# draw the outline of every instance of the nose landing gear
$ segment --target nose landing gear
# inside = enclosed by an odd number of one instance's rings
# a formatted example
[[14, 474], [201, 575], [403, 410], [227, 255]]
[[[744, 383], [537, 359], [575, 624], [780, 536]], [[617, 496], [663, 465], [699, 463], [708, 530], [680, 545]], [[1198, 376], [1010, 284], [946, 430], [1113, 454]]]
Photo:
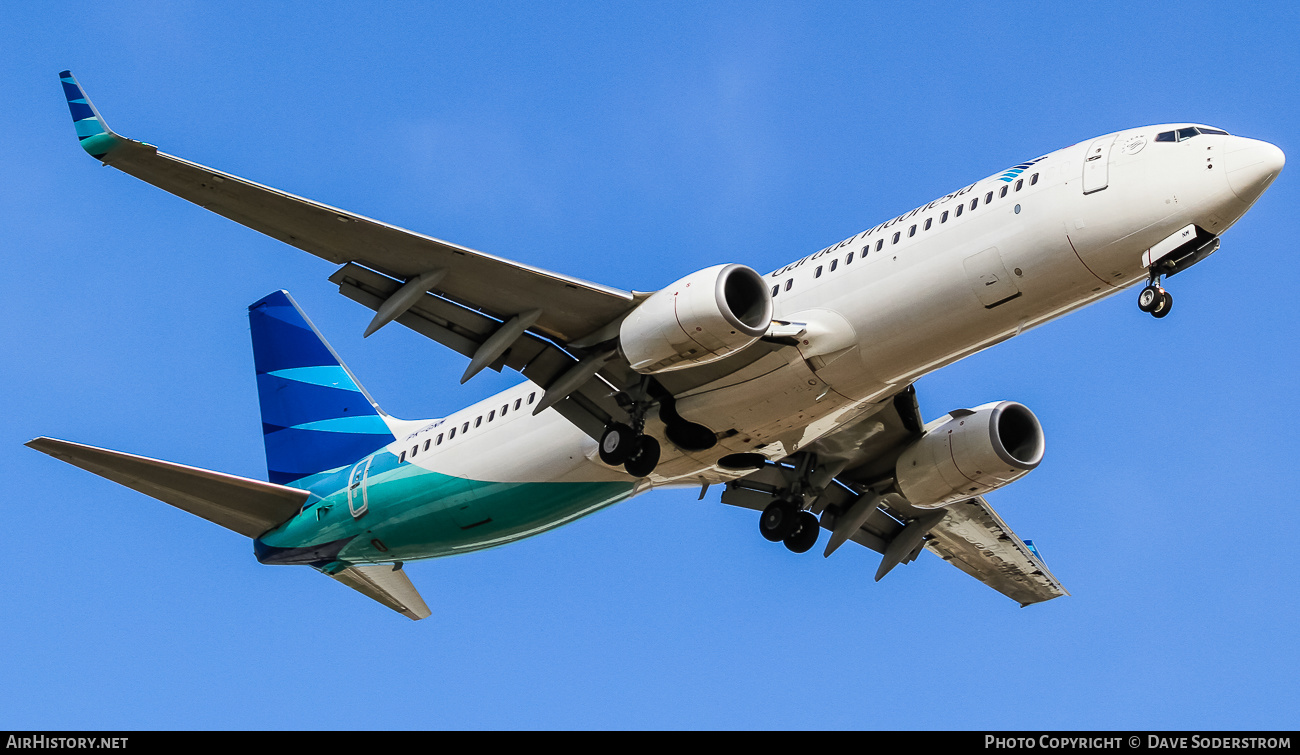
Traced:
[[1173, 296], [1160, 284], [1159, 275], [1152, 277], [1148, 285], [1141, 290], [1138, 299], [1138, 306], [1141, 311], [1149, 313], [1156, 318], [1162, 318], [1168, 315], [1172, 308]]

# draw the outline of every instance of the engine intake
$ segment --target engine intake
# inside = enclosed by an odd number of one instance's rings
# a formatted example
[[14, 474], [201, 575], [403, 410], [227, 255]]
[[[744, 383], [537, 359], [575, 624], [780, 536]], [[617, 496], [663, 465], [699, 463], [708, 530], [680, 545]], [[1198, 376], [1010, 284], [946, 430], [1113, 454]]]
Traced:
[[896, 466], [896, 481], [900, 491], [915, 506], [922, 508], [937, 508], [992, 491], [1018, 479], [1037, 467], [1043, 457], [1045, 440], [1040, 423], [1034, 414], [1022, 404], [1005, 401], [986, 404], [971, 410], [956, 410], [942, 423], [929, 429], [920, 439], [901, 454]]
[[752, 344], [768, 331], [774, 307], [766, 283], [756, 271], [743, 265], [729, 264], [700, 270], [651, 295], [626, 318], [620, 328], [620, 347], [634, 370], [647, 374], [676, 370], [719, 360]]

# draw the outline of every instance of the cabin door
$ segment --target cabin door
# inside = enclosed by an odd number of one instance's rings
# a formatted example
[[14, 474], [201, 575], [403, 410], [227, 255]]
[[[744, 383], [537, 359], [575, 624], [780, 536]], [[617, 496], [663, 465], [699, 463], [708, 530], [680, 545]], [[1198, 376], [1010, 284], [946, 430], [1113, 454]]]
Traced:
[[1095, 140], [1089, 147], [1084, 159], [1082, 180], [1083, 194], [1090, 194], [1108, 188], [1108, 166], [1111, 147], [1116, 137], [1112, 135]]

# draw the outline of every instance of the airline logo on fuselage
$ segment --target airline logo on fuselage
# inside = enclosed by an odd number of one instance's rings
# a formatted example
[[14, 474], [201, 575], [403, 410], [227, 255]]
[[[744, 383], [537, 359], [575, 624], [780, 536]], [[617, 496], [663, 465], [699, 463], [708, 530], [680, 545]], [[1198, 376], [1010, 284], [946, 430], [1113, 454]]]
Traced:
[[1020, 164], [1006, 171], [997, 177], [998, 180], [1009, 183], [1015, 179], [1029, 167], [1043, 160], [1047, 156], [1043, 156]]

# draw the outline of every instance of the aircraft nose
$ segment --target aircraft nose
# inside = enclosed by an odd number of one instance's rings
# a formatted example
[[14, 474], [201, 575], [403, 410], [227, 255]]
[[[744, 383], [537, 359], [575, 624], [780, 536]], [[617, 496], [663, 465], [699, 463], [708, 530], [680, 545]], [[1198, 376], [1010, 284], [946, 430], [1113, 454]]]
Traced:
[[1276, 145], [1263, 141], [1234, 136], [1229, 136], [1224, 158], [1228, 183], [1239, 199], [1249, 203], [1257, 199], [1276, 177], [1285, 164], [1285, 155]]

